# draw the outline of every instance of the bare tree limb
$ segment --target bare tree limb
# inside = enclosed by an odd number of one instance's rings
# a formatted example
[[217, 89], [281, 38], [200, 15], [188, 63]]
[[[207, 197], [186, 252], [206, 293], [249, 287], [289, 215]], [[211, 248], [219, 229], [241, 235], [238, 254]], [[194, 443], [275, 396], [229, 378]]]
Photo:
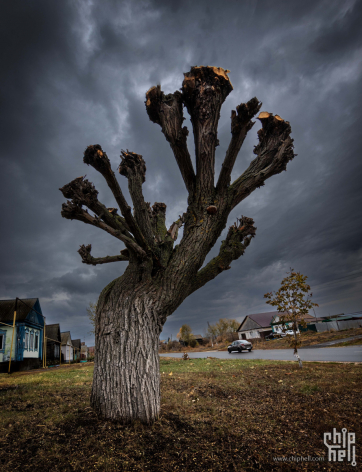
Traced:
[[227, 151], [218, 180], [217, 189], [219, 191], [224, 188], [227, 188], [230, 184], [231, 175], [237, 156], [249, 130], [254, 126], [255, 122], [251, 121], [256, 114], [260, 110], [261, 104], [256, 97], [253, 98], [245, 104], [243, 103], [236, 107], [236, 111], [232, 109], [231, 118], [231, 128], [232, 138]]
[[145, 181], [146, 166], [142, 156], [132, 152], [121, 150], [121, 156], [122, 161], [118, 169], [120, 174], [124, 176], [128, 179], [128, 184], [129, 190], [134, 206], [134, 217], [138, 226], [141, 230], [149, 246], [155, 248], [153, 230], [151, 223], [151, 212], [149, 203], [145, 202], [142, 190], [142, 185]]
[[94, 258], [91, 254], [92, 245], [90, 244], [86, 246], [85, 245], [81, 245], [79, 250], [78, 251], [82, 259], [82, 262], [89, 265], [95, 265], [113, 262], [122, 261], [129, 261], [129, 258], [121, 254], [120, 255], [100, 257], [101, 258]]
[[163, 133], [170, 144], [189, 194], [193, 193], [195, 181], [195, 174], [189, 152], [187, 146], [187, 138], [188, 132], [187, 127], [181, 127], [184, 120], [182, 104], [182, 94], [177, 91], [173, 94], [164, 95], [159, 86], [150, 88], [146, 94], [146, 110], [151, 121], [160, 125]]
[[255, 235], [256, 230], [253, 219], [242, 216], [242, 218], [233, 225], [229, 229], [226, 239], [222, 242], [218, 256], [212, 259], [203, 269], [199, 270], [195, 277], [190, 284], [191, 289], [190, 294], [197, 290], [213, 279], [219, 274], [224, 271], [230, 269], [230, 263], [244, 254], [246, 247], [250, 244], [251, 240]]
[[264, 185], [264, 181], [270, 177], [281, 172], [286, 169], [287, 163], [295, 157], [293, 150], [293, 139], [290, 137], [291, 129], [289, 122], [283, 120], [280, 116], [265, 112], [261, 112], [258, 118], [262, 124], [262, 129], [258, 130], [259, 144], [255, 147], [254, 152], [257, 156], [251, 163], [248, 168], [229, 188], [229, 197], [231, 204], [231, 208], [233, 208], [257, 188]]
[[114, 173], [111, 168], [110, 162], [107, 155], [102, 149], [100, 145], [97, 144], [88, 146], [84, 153], [84, 157], [83, 161], [88, 165], [90, 165], [103, 175], [116, 200], [121, 212], [125, 219], [129, 227], [131, 232], [139, 245], [144, 249], [147, 250], [147, 244], [144, 237], [139, 228], [132, 214], [131, 209], [127, 203]]
[[108, 225], [117, 230], [119, 230], [127, 236], [132, 239], [131, 235], [128, 231], [124, 220], [117, 215], [115, 209], [109, 209], [97, 199], [98, 193], [93, 184], [83, 177], [79, 177], [60, 188], [65, 198], [71, 199], [78, 205], [83, 205], [87, 207], [92, 211]]
[[135, 252], [139, 257], [143, 258], [147, 258], [146, 252], [132, 239], [127, 237], [120, 231], [113, 228], [105, 223], [99, 218], [91, 215], [78, 204], [73, 201], [68, 201], [62, 204], [62, 209], [61, 214], [64, 218], [73, 220], [75, 219], [102, 229], [111, 235], [125, 243], [127, 247]]
[[191, 68], [190, 72], [184, 74], [184, 80], [182, 86], [182, 90], [183, 100], [190, 115], [194, 134], [196, 162], [196, 187], [199, 195], [210, 195], [214, 188], [215, 154], [215, 149], [218, 145], [217, 132], [217, 128], [222, 104], [233, 88], [227, 74], [229, 71], [221, 68], [200, 66]]

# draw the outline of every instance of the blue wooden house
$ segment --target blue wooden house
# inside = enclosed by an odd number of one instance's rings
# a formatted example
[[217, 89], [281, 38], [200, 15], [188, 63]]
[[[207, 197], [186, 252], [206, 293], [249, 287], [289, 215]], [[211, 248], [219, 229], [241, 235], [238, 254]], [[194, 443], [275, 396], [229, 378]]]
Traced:
[[10, 356], [11, 345], [13, 336], [13, 344], [11, 354], [11, 370], [27, 370], [32, 368], [41, 367], [43, 354], [44, 319], [38, 298], [17, 300], [17, 305], [14, 338], [13, 335], [13, 322], [15, 307], [15, 299], [11, 300], [0, 300], [0, 372], [7, 372]]

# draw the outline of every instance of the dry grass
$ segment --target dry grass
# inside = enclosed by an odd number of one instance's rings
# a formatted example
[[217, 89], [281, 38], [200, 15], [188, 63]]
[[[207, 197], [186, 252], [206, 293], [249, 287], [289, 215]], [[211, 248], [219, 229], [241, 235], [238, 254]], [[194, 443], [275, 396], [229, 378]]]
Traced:
[[[349, 465], [328, 463], [322, 433], [345, 427], [361, 439], [362, 375], [362, 364], [305, 363], [302, 370], [297, 369], [295, 363], [268, 361], [201, 359], [184, 360], [163, 358], [161, 364], [162, 410], [160, 418], [151, 427], [139, 423], [123, 426], [98, 420], [88, 405], [92, 378], [92, 366], [71, 367], [41, 373], [0, 375], [0, 470], [5, 471], [29, 471], [38, 468], [45, 471], [207, 471], [339, 470], [350, 470]], [[304, 455], [325, 457], [323, 462], [289, 463], [275, 462], [272, 457]], [[360, 447], [357, 439], [357, 463], [361, 462]]]

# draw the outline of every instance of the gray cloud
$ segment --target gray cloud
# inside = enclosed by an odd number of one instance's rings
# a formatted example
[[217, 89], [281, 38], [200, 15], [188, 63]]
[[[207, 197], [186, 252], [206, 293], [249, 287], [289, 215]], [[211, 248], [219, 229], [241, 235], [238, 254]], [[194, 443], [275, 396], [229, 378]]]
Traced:
[[[274, 177], [236, 208], [230, 218], [230, 224], [241, 214], [253, 217], [258, 228], [257, 235], [245, 255], [226, 272], [187, 299], [165, 325], [162, 337], [174, 336], [183, 322], [189, 323], [195, 332], [203, 332], [207, 325], [221, 317], [243, 318], [248, 312], [269, 311], [262, 294], [275, 289], [291, 266], [309, 276], [319, 315], [361, 310], [361, 186], [362, 170], [359, 147], [361, 98], [360, 87], [362, 64], [361, 3], [330, 1], [285, 2], [229, 1], [172, 2], [166, 1], [118, 2], [112, 1], [50, 2], [40, 0], [35, 3], [1, 2], [0, 27], [2, 76], [0, 125], [1, 133], [1, 249], [0, 297], [5, 298], [38, 296], [49, 323], [60, 321], [62, 330], [71, 330], [73, 338], [82, 337], [89, 331], [85, 308], [90, 301], [94, 302], [103, 287], [125, 270], [123, 262], [91, 268], [82, 264], [76, 251], [81, 243], [92, 243], [94, 255], [117, 254], [121, 248], [111, 237], [81, 223], [63, 220], [59, 214], [63, 198], [58, 188], [82, 174], [96, 184], [101, 201], [108, 205], [115, 203], [101, 176], [81, 162], [83, 151], [88, 144], [101, 143], [116, 169], [121, 148], [141, 153], [146, 160], [147, 176], [144, 190], [147, 201], [164, 201], [168, 207], [167, 220], [169, 224], [186, 208], [186, 192], [170, 148], [158, 126], [149, 121], [144, 104], [144, 93], [159, 82], [165, 92], [172, 92], [181, 87], [183, 75], [193, 65], [216, 65], [229, 69], [234, 90], [227, 99], [221, 113], [216, 164], [219, 171], [230, 137], [230, 112], [238, 104], [256, 96], [263, 102], [263, 109], [279, 114], [291, 123], [297, 156], [284, 173]], [[257, 123], [246, 139], [233, 173], [233, 179], [241, 174], [253, 157], [252, 149], [256, 142]], [[118, 176], [127, 196], [125, 178]], [[188, 143], [192, 155], [193, 141], [190, 135]], [[219, 241], [209, 256], [217, 254]]]

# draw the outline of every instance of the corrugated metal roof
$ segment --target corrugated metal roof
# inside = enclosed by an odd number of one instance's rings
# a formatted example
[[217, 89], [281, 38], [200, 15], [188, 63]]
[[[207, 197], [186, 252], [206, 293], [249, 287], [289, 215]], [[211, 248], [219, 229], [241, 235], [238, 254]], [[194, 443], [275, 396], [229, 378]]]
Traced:
[[[8, 322], [13, 320], [14, 313], [15, 307], [15, 298], [10, 300], [0, 300], [0, 322]], [[18, 300], [17, 310], [16, 321], [24, 321], [36, 302], [38, 298], [33, 298], [31, 299], [22, 299], [23, 303]]]

